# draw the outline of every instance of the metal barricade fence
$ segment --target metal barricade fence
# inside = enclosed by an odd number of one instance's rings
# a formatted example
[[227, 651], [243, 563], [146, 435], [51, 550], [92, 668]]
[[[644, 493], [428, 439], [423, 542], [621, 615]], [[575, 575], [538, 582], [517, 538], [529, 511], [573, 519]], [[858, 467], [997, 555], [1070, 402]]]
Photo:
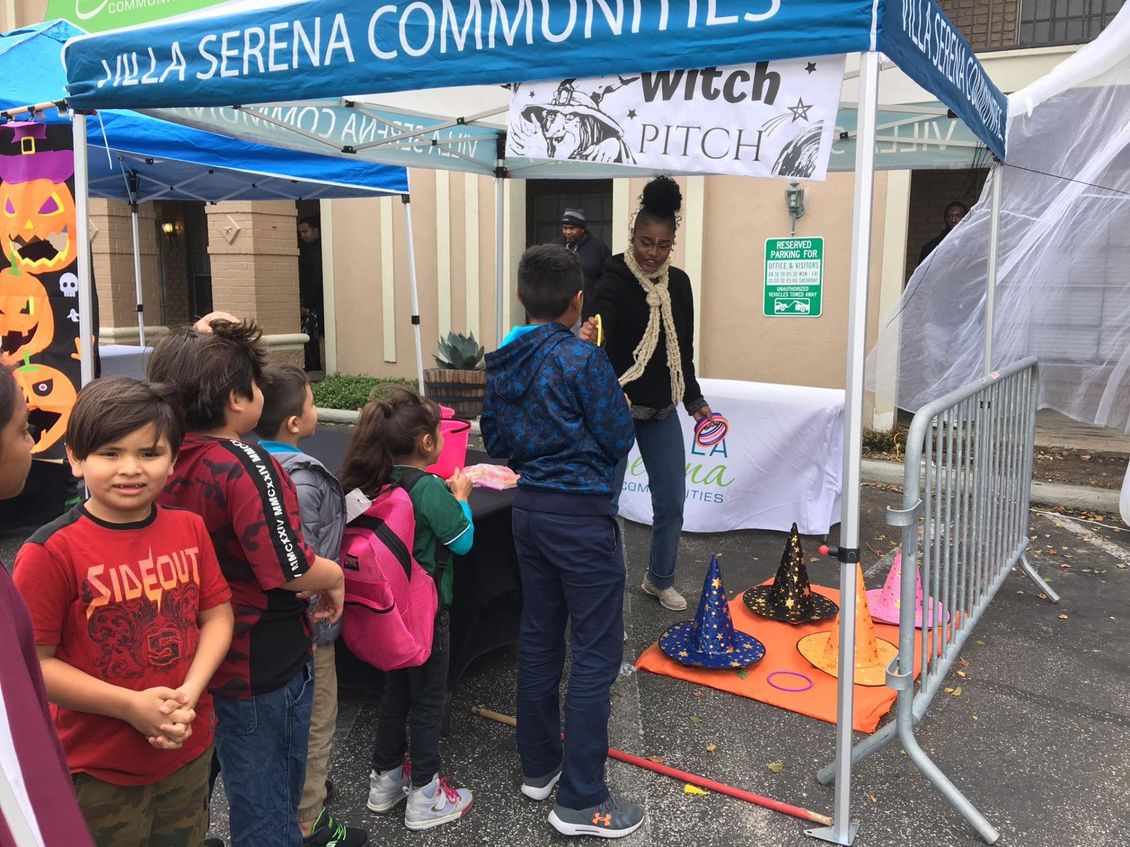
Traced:
[[[926, 712], [967, 639], [1012, 568], [1018, 563], [1053, 603], [1060, 599], [1027, 560], [1029, 498], [1032, 475], [1038, 379], [1036, 358], [1028, 358], [923, 406], [915, 415], [907, 437], [902, 508], [888, 508], [887, 524], [901, 527], [902, 564], [898, 655], [887, 670], [887, 684], [898, 691], [896, 719], [852, 749], [853, 765], [875, 752], [896, 736], [908, 757], [991, 845], [999, 838], [997, 831], [922, 750], [914, 736], [914, 728]], [[831, 764], [820, 771], [817, 779], [826, 784], [835, 778]], [[921, 603], [916, 597], [919, 573], [922, 587]], [[914, 682], [914, 666], [920, 667], [920, 677]], [[921, 625], [916, 639], [916, 620]]]

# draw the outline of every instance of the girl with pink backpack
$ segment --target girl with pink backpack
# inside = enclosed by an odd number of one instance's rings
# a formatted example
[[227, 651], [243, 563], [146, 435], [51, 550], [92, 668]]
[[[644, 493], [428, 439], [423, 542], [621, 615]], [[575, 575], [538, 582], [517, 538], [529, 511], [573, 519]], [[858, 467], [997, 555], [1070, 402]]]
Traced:
[[[439, 736], [445, 703], [450, 652], [448, 611], [452, 598], [453, 573], [443, 560], [469, 552], [473, 543], [473, 524], [468, 499], [473, 484], [459, 469], [446, 481], [424, 470], [436, 460], [444, 448], [440, 411], [434, 403], [405, 391], [386, 402], [371, 402], [363, 408], [344, 459], [341, 480], [344, 491], [358, 490], [376, 506], [406, 492], [414, 514], [410, 566], [404, 569], [409, 579], [421, 568], [436, 581], [437, 602], [430, 654], [420, 664], [387, 671], [379, 710], [367, 807], [376, 813], [390, 812], [406, 798], [405, 825], [411, 830], [427, 829], [461, 818], [472, 806], [472, 791], [452, 788], [440, 775]], [[385, 511], [389, 532], [372, 532], [396, 547], [398, 517], [404, 510]], [[357, 597], [358, 626], [364, 626], [366, 599]], [[349, 644], [351, 622], [347, 618], [344, 636]], [[348, 585], [350, 573], [347, 569], [347, 609], [350, 599]], [[410, 721], [411, 743], [405, 737]], [[347, 526], [346, 548], [350, 543], [350, 530]]]

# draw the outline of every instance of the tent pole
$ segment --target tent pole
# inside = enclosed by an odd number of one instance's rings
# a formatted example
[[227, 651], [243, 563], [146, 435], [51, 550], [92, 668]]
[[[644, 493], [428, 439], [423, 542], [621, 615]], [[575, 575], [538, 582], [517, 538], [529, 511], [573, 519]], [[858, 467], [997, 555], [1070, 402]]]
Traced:
[[76, 224], [75, 242], [78, 261], [78, 270], [80, 384], [86, 386], [93, 378], [93, 337], [95, 329], [92, 323], [93, 311], [92, 273], [89, 236], [89, 178], [86, 115], [77, 112], [72, 114]]
[[992, 170], [991, 218], [989, 238], [985, 309], [985, 321], [983, 367], [983, 376], [989, 376], [992, 370], [992, 352], [994, 329], [995, 292], [997, 281], [999, 245], [999, 224], [1003, 169], [1003, 165], [998, 162]]
[[504, 236], [505, 220], [504, 210], [505, 198], [505, 133], [500, 133], [496, 143], [497, 148], [496, 157], [495, 182], [496, 196], [495, 200], [496, 220], [496, 330], [495, 347], [501, 346], [506, 330], [504, 323], [504, 300], [506, 295], [505, 282], [505, 240]]
[[408, 250], [411, 310], [411, 319], [413, 327], [416, 358], [416, 372], [419, 392], [422, 397], [425, 393], [424, 384], [420, 322], [417, 285], [417, 278], [411, 208], [410, 193], [401, 196], [405, 216]]
[[139, 337], [140, 347], [145, 348], [145, 328], [140, 255], [139, 250], [139, 215], [137, 202], [130, 201], [131, 216], [131, 229], [133, 248], [136, 308]]
[[809, 836], [840, 845], [852, 845], [858, 830], [858, 823], [851, 820], [851, 772], [857, 571], [859, 560], [859, 524], [864, 371], [872, 214], [878, 83], [878, 53], [870, 51], [860, 55], [858, 134], [856, 154], [847, 356], [845, 383], [845, 408], [843, 486], [840, 543], [837, 554], [840, 565], [840, 601], [835, 772], [835, 787], [832, 827], [807, 830]]

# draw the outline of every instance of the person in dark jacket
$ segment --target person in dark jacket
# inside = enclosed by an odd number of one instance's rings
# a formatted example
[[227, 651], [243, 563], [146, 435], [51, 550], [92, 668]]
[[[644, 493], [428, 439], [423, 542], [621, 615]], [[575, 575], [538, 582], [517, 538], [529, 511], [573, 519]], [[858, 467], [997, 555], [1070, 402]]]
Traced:
[[612, 255], [609, 247], [597, 237], [588, 232], [585, 214], [582, 209], [566, 208], [562, 218], [562, 238], [558, 243], [562, 244], [577, 255], [580, 260], [584, 281], [583, 290], [586, 298], [592, 298], [594, 286], [602, 274], [604, 262]]
[[[625, 565], [611, 498], [615, 466], [629, 453], [634, 436], [629, 406], [604, 351], [574, 336], [570, 329], [579, 319], [583, 300], [580, 265], [576, 255], [555, 244], [527, 249], [518, 267], [518, 296], [534, 324], [513, 329], [499, 349], [486, 356], [487, 380], [481, 427], [485, 447], [492, 456], [505, 457], [520, 476], [513, 511], [513, 528], [523, 587], [518, 680], [518, 749], [523, 773], [522, 794], [534, 800], [545, 800], [561, 780], [550, 822], [561, 834], [619, 837], [632, 833], [643, 822], [644, 808], [611, 796], [604, 779], [611, 689], [622, 662]], [[565, 703], [565, 747], [561, 741], [559, 689], [565, 655], [564, 633], [569, 624], [572, 660]]]
[[[596, 315], [599, 319], [605, 348], [631, 403], [637, 441], [648, 475], [653, 508], [653, 521], [649, 570], [640, 587], [669, 610], [683, 610], [688, 604], [674, 584], [685, 497], [685, 445], [675, 406], [678, 402], [697, 420], [712, 414], [696, 379], [693, 357], [694, 307], [688, 274], [670, 264], [682, 198], [677, 182], [661, 175], [646, 185], [631, 233], [629, 250], [609, 258], [591, 299], [585, 302], [581, 339], [598, 342]], [[626, 471], [626, 458], [617, 465], [613, 496], [617, 501]]]
[[969, 212], [968, 206], [960, 201], [954, 201], [946, 206], [943, 214], [945, 227], [942, 232], [923, 246], [920, 253], [919, 264], [925, 261], [928, 257], [963, 219]]

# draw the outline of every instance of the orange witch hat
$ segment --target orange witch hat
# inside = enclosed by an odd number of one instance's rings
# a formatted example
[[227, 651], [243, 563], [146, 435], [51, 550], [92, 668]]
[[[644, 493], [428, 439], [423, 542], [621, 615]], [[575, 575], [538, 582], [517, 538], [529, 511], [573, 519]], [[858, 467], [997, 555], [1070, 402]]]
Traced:
[[[881, 686], [885, 684], [885, 672], [891, 661], [898, 654], [898, 648], [890, 642], [877, 638], [867, 598], [861, 565], [857, 564], [856, 587], [855, 656], [855, 684], [867, 686]], [[801, 638], [796, 645], [801, 655], [814, 666], [834, 677], [838, 677], [839, 641], [840, 616], [837, 615], [830, 630], [818, 632]]]

